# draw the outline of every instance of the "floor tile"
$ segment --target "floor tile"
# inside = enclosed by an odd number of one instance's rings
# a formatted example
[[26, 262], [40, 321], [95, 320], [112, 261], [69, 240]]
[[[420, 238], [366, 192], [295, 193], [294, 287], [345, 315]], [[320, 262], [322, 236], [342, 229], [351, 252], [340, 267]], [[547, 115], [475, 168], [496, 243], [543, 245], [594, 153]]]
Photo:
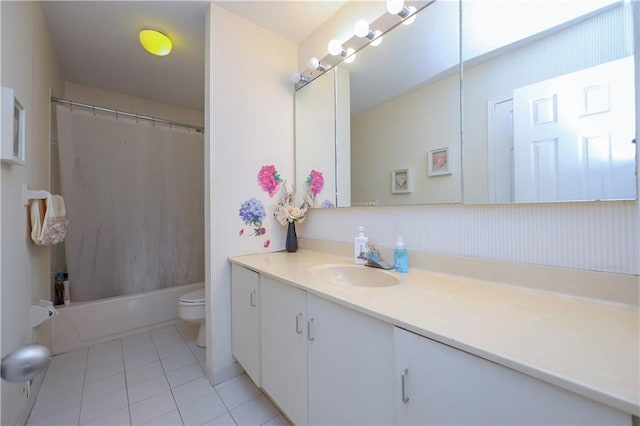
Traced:
[[83, 400], [87, 400], [106, 395], [115, 391], [125, 388], [125, 377], [123, 372], [106, 378], [85, 384], [82, 397]]
[[221, 415], [227, 412], [226, 408], [217, 393], [214, 392], [192, 401], [186, 404], [178, 404], [179, 410], [185, 425], [200, 425]]
[[80, 417], [80, 422], [85, 423], [106, 415], [128, 406], [127, 395], [126, 389], [122, 389], [100, 397], [89, 400], [83, 402]]
[[179, 414], [178, 410], [174, 410], [160, 417], [154, 419], [144, 424], [150, 426], [172, 426], [183, 425], [182, 419]]
[[57, 392], [47, 394], [47, 398], [37, 398], [30, 416], [31, 420], [37, 420], [81, 404], [82, 388], [81, 388]]
[[145, 423], [162, 416], [172, 411], [177, 409], [173, 398], [170, 391], [166, 391], [137, 403], [130, 406], [131, 420], [132, 425], [137, 425]]
[[158, 356], [159, 354], [160, 359], [164, 359], [171, 356], [177, 355], [183, 353], [191, 353], [187, 345], [182, 341], [169, 345], [161, 346], [157, 348]]
[[87, 423], [81, 423], [81, 425], [106, 426], [118, 426], [129, 425], [130, 421], [129, 408], [125, 406], [125, 408], [115, 411], [106, 415], [93, 420]]
[[132, 404], [139, 402], [153, 396], [170, 390], [166, 377], [163, 375], [128, 387], [128, 391], [129, 403]]
[[43, 382], [38, 395], [43, 395], [44, 398], [51, 394], [74, 390], [81, 393], [83, 388], [85, 372], [81, 370], [60, 378], [53, 379]]
[[229, 411], [238, 425], [261, 425], [279, 414], [278, 410], [271, 403], [264, 395], [262, 395]]
[[198, 363], [195, 363], [170, 371], [166, 374], [170, 387], [174, 388], [181, 385], [202, 377], [203, 377], [203, 371]]
[[253, 399], [257, 396], [261, 394], [261, 392], [247, 375], [244, 374], [235, 378], [220, 384], [215, 387], [216, 391], [217, 391], [228, 409], [230, 410], [244, 403]]
[[268, 426], [292, 426], [290, 422], [281, 414], [280, 414], [275, 417], [264, 423], [263, 425]]
[[164, 375], [164, 371], [160, 362], [156, 360], [155, 362], [148, 364], [142, 366], [131, 370], [127, 370], [125, 375], [126, 375], [127, 386], [131, 386], [144, 381], [152, 379], [156, 377]]
[[181, 342], [184, 342], [184, 340], [178, 331], [175, 326], [165, 328], [151, 331], [151, 336], [156, 347], [159, 347], [173, 344]]
[[112, 344], [109, 346], [102, 346], [101, 348], [98, 346], [90, 348], [87, 360], [86, 368], [90, 368], [95, 367], [104, 364], [112, 364], [117, 361], [122, 361], [123, 356], [120, 341], [117, 341], [117, 346]]
[[131, 354], [131, 355], [125, 353], [124, 358], [125, 370], [129, 370], [134, 369], [147, 364], [151, 363], [160, 359], [156, 350], [155, 347], [153, 349], [138, 353]]
[[211, 426], [236, 426], [236, 423], [228, 412], [224, 412], [226, 413], [213, 419], [205, 423], [204, 424], [204, 425]]
[[161, 360], [164, 371], [168, 372], [184, 366], [189, 365], [197, 361], [190, 351], [186, 351], [166, 358]]
[[155, 351], [155, 346], [151, 337], [150, 333], [143, 333], [138, 335], [128, 336], [122, 339], [123, 349], [123, 354], [125, 357], [142, 353], [150, 351]]
[[215, 393], [214, 389], [208, 381], [203, 376], [202, 378], [195, 380], [175, 388], [172, 390], [175, 400], [179, 407], [188, 404], [196, 399], [209, 394]]
[[63, 410], [42, 418], [38, 420], [31, 420], [32, 415], [26, 425], [41, 426], [66, 426], [74, 424], [78, 424], [79, 417], [80, 413], [80, 404], [79, 404]]
[[122, 360], [120, 359], [105, 364], [101, 364], [95, 367], [86, 369], [85, 378], [85, 384], [107, 378], [116, 374], [124, 372], [124, 366]]

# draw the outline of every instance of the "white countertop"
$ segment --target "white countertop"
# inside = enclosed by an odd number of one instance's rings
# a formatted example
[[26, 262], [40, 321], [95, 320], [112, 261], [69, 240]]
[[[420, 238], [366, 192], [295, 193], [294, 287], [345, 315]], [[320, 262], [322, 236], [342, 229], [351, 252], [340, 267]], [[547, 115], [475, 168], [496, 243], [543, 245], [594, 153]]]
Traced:
[[408, 274], [393, 273], [402, 279], [397, 286], [372, 288], [347, 286], [317, 281], [308, 270], [312, 266], [331, 263], [353, 264], [351, 259], [312, 251], [300, 250], [296, 253], [277, 252], [233, 257], [230, 261], [384, 321], [500, 364], [640, 417], [640, 317], [638, 308], [506, 285], [442, 274], [412, 268]]

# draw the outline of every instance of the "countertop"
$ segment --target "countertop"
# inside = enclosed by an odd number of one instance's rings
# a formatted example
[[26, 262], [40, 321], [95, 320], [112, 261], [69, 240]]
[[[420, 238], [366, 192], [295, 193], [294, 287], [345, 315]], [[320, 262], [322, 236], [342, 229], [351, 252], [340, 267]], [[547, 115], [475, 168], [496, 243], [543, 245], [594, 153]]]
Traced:
[[230, 261], [373, 317], [510, 368], [640, 417], [640, 316], [637, 307], [598, 301], [520, 287], [443, 274], [412, 268], [408, 274], [393, 273], [402, 280], [397, 286], [372, 288], [341, 285], [315, 279], [309, 271], [310, 267], [322, 264], [353, 264], [352, 259], [319, 252], [300, 250], [295, 253], [278, 252], [232, 257]]

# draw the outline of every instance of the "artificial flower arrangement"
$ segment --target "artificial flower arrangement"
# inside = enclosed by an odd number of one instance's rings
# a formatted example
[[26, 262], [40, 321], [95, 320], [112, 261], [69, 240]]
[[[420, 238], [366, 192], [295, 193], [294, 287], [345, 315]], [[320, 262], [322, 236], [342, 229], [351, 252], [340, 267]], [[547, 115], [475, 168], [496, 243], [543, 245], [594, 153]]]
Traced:
[[[259, 186], [272, 197], [277, 193], [281, 193], [279, 200], [273, 207], [273, 217], [282, 225], [288, 225], [287, 238], [287, 251], [296, 251], [297, 245], [295, 231], [295, 223], [303, 223], [311, 207], [316, 207], [317, 203], [316, 198], [324, 188], [324, 178], [322, 172], [311, 170], [304, 183], [305, 190], [303, 194], [297, 195], [295, 185], [289, 191], [286, 181], [282, 180], [274, 165], [263, 165], [258, 173], [257, 178]], [[267, 231], [262, 224], [266, 215], [265, 206], [255, 197], [243, 202], [239, 210], [239, 215], [242, 220], [251, 230], [251, 235], [258, 237], [264, 237]], [[270, 239], [265, 239], [264, 244], [265, 249], [270, 246]], [[244, 236], [244, 228], [239, 231], [239, 236]], [[322, 202], [324, 208], [326, 202]], [[289, 244], [293, 244], [293, 249]]]
[[324, 184], [324, 179], [322, 173], [314, 170], [313, 169], [305, 181], [305, 192], [301, 196], [297, 196], [295, 186], [291, 186], [291, 190], [287, 190], [286, 180], [282, 187], [282, 194], [273, 211], [274, 216], [281, 225], [286, 225], [289, 223], [301, 223], [305, 220], [310, 208], [315, 207], [317, 195], [322, 191]]

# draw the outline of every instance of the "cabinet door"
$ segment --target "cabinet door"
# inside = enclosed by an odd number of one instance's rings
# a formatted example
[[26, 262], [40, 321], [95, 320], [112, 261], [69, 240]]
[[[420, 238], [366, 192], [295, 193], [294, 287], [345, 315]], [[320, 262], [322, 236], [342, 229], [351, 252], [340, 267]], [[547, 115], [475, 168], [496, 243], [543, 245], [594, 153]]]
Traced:
[[[532, 425], [631, 425], [631, 417], [614, 409], [499, 365], [396, 327], [394, 331], [396, 367], [396, 411], [398, 424], [478, 425], [487, 424]], [[404, 379], [404, 402], [402, 396]]]
[[261, 280], [261, 321], [262, 343], [262, 387], [276, 403], [296, 425], [308, 424], [307, 382], [306, 291], [278, 282], [262, 275]]
[[388, 425], [394, 423], [393, 334], [392, 326], [307, 293], [308, 320], [309, 322], [308, 351], [309, 409], [309, 423], [314, 425], [381, 424]]
[[260, 303], [259, 274], [233, 263], [231, 267], [232, 279], [232, 304], [232, 353], [237, 360], [257, 386], [261, 386], [260, 333]]

